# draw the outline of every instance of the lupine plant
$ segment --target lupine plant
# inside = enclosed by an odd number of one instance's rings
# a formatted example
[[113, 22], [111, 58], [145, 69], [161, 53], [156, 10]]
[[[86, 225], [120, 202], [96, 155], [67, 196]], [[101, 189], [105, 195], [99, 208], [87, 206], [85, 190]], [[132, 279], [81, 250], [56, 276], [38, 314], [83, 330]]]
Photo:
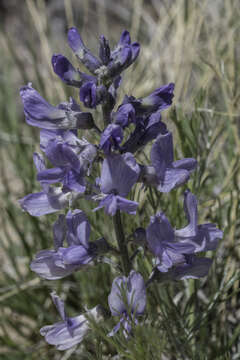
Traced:
[[[165, 283], [191, 278], [198, 279], [207, 275], [212, 261], [209, 257], [204, 257], [203, 252], [215, 250], [222, 233], [213, 223], [198, 224], [197, 198], [189, 189], [185, 190], [183, 207], [188, 222], [186, 226], [180, 229], [175, 229], [175, 224], [171, 224], [163, 211], [148, 215], [149, 223], [145, 229], [139, 224], [130, 237], [143, 251], [144, 256], [151, 258], [151, 271], [147, 278], [141, 274], [134, 259], [139, 255], [138, 251], [130, 252], [127, 235], [124, 231], [122, 220], [122, 213], [126, 213], [129, 220], [137, 214], [139, 204], [131, 198], [131, 190], [137, 186], [141, 186], [143, 191], [147, 188], [153, 188], [160, 193], [167, 193], [187, 183], [198, 162], [193, 158], [174, 159], [173, 140], [172, 134], [162, 120], [162, 112], [171, 106], [174, 94], [174, 84], [170, 83], [160, 87], [142, 99], [126, 95], [120, 103], [117, 97], [124, 71], [137, 60], [140, 50], [140, 44], [132, 42], [128, 31], [123, 31], [117, 45], [111, 50], [107, 39], [101, 35], [99, 43], [99, 57], [95, 56], [84, 44], [76, 28], [71, 28], [68, 33], [68, 43], [79, 61], [86, 69], [86, 73], [76, 69], [66, 57], [60, 54], [53, 54], [52, 65], [54, 71], [64, 83], [79, 89], [79, 99], [86, 109], [102, 108], [102, 119], [97, 122], [92, 112], [82, 110], [78, 102], [73, 98], [56, 106], [51, 105], [33, 88], [31, 83], [21, 88], [20, 92], [27, 124], [40, 128], [40, 148], [42, 153], [34, 153], [33, 158], [37, 172], [37, 178], [42, 188], [40, 192], [29, 194], [20, 200], [21, 208], [33, 216], [41, 216], [52, 213], [59, 212], [58, 218], [53, 225], [53, 245], [37, 253], [30, 266], [37, 275], [48, 280], [57, 280], [96, 264], [98, 260], [111, 254], [108, 262], [111, 272], [111, 266], [117, 266], [120, 275], [114, 279], [108, 298], [109, 312], [98, 305], [82, 314], [74, 317], [67, 317], [63, 301], [54, 291], [51, 296], [62, 320], [52, 325], [45, 326], [39, 331], [48, 343], [54, 345], [60, 350], [68, 349], [82, 342], [91, 330], [90, 318], [99, 323], [107, 314], [117, 318], [115, 327], [105, 334], [112, 338], [120, 330], [127, 339], [134, 336], [134, 329], [137, 324], [144, 325], [148, 290], [154, 282]], [[86, 213], [80, 209], [82, 201], [96, 203], [94, 211], [104, 211], [106, 217], [112, 217], [118, 246], [109, 238], [90, 240], [91, 226]], [[150, 157], [148, 164], [142, 162], [138, 156], [146, 145], [151, 146]], [[90, 131], [95, 132], [96, 143], [92, 143], [84, 137], [78, 137], [85, 132], [87, 137]]]

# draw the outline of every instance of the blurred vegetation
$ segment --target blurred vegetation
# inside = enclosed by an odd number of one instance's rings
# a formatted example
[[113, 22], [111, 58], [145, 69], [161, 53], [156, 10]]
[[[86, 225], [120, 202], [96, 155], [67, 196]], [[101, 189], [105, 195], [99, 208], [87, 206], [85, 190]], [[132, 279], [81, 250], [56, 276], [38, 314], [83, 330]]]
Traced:
[[[239, 0], [200, 1], [194, 0], [139, 0], [127, 1], [95, 0], [3, 1], [0, 10], [0, 44], [1, 48], [0, 67], [0, 161], [1, 181], [0, 185], [1, 205], [0, 258], [1, 262], [0, 283], [0, 358], [4, 360], [51, 359], [161, 359], [165, 360], [182, 359], [240, 359], [240, 299], [239, 295], [240, 227], [240, 177], [239, 173], [240, 137], [239, 113], [240, 87], [240, 13]], [[61, 281], [43, 281], [29, 270], [29, 263], [38, 250], [52, 247], [51, 225], [56, 215], [45, 216], [39, 219], [22, 212], [17, 200], [27, 194], [39, 190], [32, 161], [32, 152], [38, 149], [39, 135], [38, 130], [26, 125], [18, 93], [19, 87], [30, 82], [52, 105], [64, 101], [71, 95], [77, 96], [76, 90], [63, 85], [51, 69], [51, 57], [53, 53], [62, 53], [70, 58], [72, 62], [76, 61], [67, 46], [66, 31], [73, 24], [78, 27], [83, 38], [91, 49], [96, 49], [99, 34], [104, 34], [112, 44], [116, 43], [122, 30], [129, 29], [133, 40], [142, 43], [141, 52], [136, 65], [129, 69], [125, 75], [120, 100], [125, 93], [139, 97], [168, 82], [174, 82], [176, 86], [174, 105], [162, 118], [174, 132], [176, 157], [196, 157], [200, 165], [187, 186], [198, 196], [200, 223], [213, 222], [224, 231], [224, 238], [214, 255], [214, 262], [208, 277], [200, 281], [185, 281], [165, 286], [153, 285], [148, 293], [148, 308], [145, 326], [136, 328], [136, 336], [128, 342], [120, 335], [111, 340], [105, 336], [116, 320], [112, 319], [96, 328], [92, 336], [74, 352], [61, 353], [45, 343], [39, 333], [39, 327], [58, 321], [58, 316], [48, 294], [54, 289], [60, 294], [65, 294], [67, 308], [70, 314], [79, 314], [85, 306], [92, 307], [99, 303], [107, 307], [107, 298], [115, 275], [107, 264], [101, 264], [86, 271], [77, 273]], [[123, 217], [127, 236], [137, 227], [146, 225], [149, 221], [149, 216], [161, 209], [165, 211], [171, 222], [177, 227], [184, 225], [182, 188], [167, 194], [137, 188], [131, 197], [140, 202], [138, 214], [129, 221]], [[103, 235], [114, 238], [111, 221], [104, 216], [103, 212], [89, 213], [88, 204], [79, 203], [79, 207], [86, 210], [92, 225], [92, 240]], [[136, 261], [136, 266], [146, 278], [151, 270], [150, 262], [140, 254]], [[149, 147], [138, 155], [139, 160], [148, 158]]]

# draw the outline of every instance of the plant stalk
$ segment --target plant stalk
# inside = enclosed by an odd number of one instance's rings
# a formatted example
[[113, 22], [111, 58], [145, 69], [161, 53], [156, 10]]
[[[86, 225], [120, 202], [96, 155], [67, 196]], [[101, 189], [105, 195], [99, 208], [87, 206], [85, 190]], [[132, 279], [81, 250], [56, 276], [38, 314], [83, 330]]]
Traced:
[[114, 227], [117, 240], [120, 253], [121, 253], [121, 257], [123, 270], [125, 274], [127, 276], [131, 269], [131, 266], [129, 256], [127, 246], [125, 240], [122, 224], [120, 210], [117, 210], [117, 211], [113, 218]]

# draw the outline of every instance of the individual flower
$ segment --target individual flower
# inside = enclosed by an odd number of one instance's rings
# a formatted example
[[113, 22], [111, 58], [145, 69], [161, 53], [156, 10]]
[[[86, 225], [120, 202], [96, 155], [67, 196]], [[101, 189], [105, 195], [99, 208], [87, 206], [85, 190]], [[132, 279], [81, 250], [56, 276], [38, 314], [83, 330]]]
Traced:
[[126, 103], [127, 104], [122, 104], [114, 115], [115, 124], [117, 124], [124, 128], [130, 124], [130, 123], [135, 122], [135, 110], [132, 104]]
[[199, 279], [203, 277], [207, 276], [212, 263], [212, 259], [205, 257], [198, 257], [193, 254], [185, 254], [184, 257], [183, 262], [171, 268], [166, 272], [160, 272], [155, 268], [148, 281], [148, 284], [155, 280], [159, 282], [165, 282], [182, 280], [187, 279]]
[[109, 63], [110, 59], [111, 51], [110, 49], [108, 40], [102, 35], [101, 34], [99, 41], [100, 44], [99, 49], [99, 57], [101, 60], [103, 64], [103, 65], [107, 65]]
[[172, 82], [168, 84], [163, 86], [159, 88], [152, 92], [149, 96], [139, 99], [139, 100], [141, 104], [139, 108], [138, 107], [138, 111], [150, 113], [158, 111], [162, 111], [166, 109], [172, 104], [172, 100], [174, 96], [173, 92], [175, 86]]
[[20, 93], [22, 100], [27, 123], [30, 125], [38, 127], [44, 129], [52, 130], [65, 129], [91, 129], [94, 125], [93, 119], [91, 114], [87, 112], [83, 112], [75, 111], [71, 109], [62, 106], [58, 107], [51, 106], [45, 99], [43, 99], [40, 95], [35, 89], [31, 87], [31, 83], [30, 85], [25, 86], [20, 89]]
[[[19, 202], [23, 210], [28, 212], [31, 216], [41, 216], [47, 214], [53, 213], [62, 209], [67, 206], [69, 202], [73, 202], [80, 195], [73, 191], [65, 191], [60, 187], [52, 187], [48, 184], [42, 184], [42, 191], [36, 193], [30, 194], [19, 200]], [[36, 167], [38, 172], [46, 171], [45, 163], [43, 158], [39, 153], [34, 153], [33, 157], [34, 161]]]
[[209, 223], [198, 225], [198, 219], [197, 200], [196, 196], [192, 194], [189, 190], [186, 190], [184, 194], [184, 209], [186, 216], [188, 220], [188, 225], [181, 229], [175, 230], [175, 236], [178, 241], [185, 242], [183, 241], [191, 242], [195, 247], [195, 253], [205, 251], [210, 251], [215, 250], [218, 244], [218, 240], [223, 237], [223, 232], [217, 228], [215, 224]]
[[94, 108], [98, 105], [103, 101], [104, 101], [107, 93], [105, 86], [101, 85], [102, 86], [97, 86], [95, 82], [91, 81], [87, 82], [86, 82], [81, 86], [79, 96], [80, 94], [80, 100], [83, 102], [86, 107], [90, 108]]
[[141, 177], [143, 181], [146, 185], [152, 185], [156, 187], [159, 191], [164, 192], [168, 192], [177, 187], [182, 185], [188, 181], [190, 176], [190, 173], [196, 168], [197, 162], [194, 158], [185, 158], [177, 161], [173, 161], [173, 147], [172, 132], [167, 132], [162, 134], [160, 133], [152, 147], [151, 152], [151, 158], [152, 166], [143, 166], [142, 169]]
[[[99, 253], [108, 251], [108, 247], [106, 241], [105, 242], [101, 239], [94, 242], [89, 242], [90, 232], [90, 225], [84, 212], [80, 210], [76, 209], [73, 212], [69, 211], [66, 217], [66, 225], [65, 223], [65, 219], [63, 215], [59, 217], [53, 228], [54, 244], [55, 250], [43, 250], [38, 253], [31, 264], [31, 270], [35, 272], [42, 277], [49, 280], [56, 280], [67, 276], [77, 270], [91, 263]], [[67, 247], [63, 247], [63, 243], [66, 235]]]
[[146, 230], [146, 237], [149, 250], [155, 255], [156, 259], [156, 265], [158, 270], [162, 272], [166, 272], [172, 267], [185, 262], [185, 254], [193, 254], [195, 249], [194, 245], [188, 242], [180, 242], [176, 241], [174, 235], [174, 231], [172, 227], [164, 213], [157, 213], [156, 215], [151, 217], [150, 223]]
[[72, 199], [78, 197], [69, 191], [65, 193], [61, 187], [47, 187], [41, 192], [34, 193], [26, 195], [25, 197], [19, 200], [19, 202], [23, 210], [28, 212], [31, 216], [40, 216], [56, 212], [66, 207]]
[[[156, 112], [161, 112], [171, 106], [174, 95], [173, 93], [175, 84], [171, 83], [158, 88], [146, 97], [137, 99], [133, 96], [125, 96], [122, 106], [130, 105], [134, 108], [135, 112], [135, 116], [138, 117], [148, 116]], [[120, 106], [119, 110], [122, 108]]]
[[115, 150], [119, 149], [120, 146], [119, 146], [123, 139], [123, 133], [122, 129], [119, 125], [115, 124], [109, 124], [102, 133], [99, 146], [104, 152], [108, 156], [111, 152], [111, 148], [115, 149]]
[[128, 31], [124, 30], [116, 47], [112, 52], [111, 50], [110, 60], [107, 65], [107, 76], [112, 77], [114, 77], [118, 75], [124, 70], [130, 66], [137, 58], [139, 54], [140, 50], [140, 46], [138, 42], [131, 43], [131, 40], [130, 35]]
[[69, 29], [68, 34], [68, 41], [69, 45], [77, 57], [82, 63], [91, 73], [95, 74], [95, 72], [102, 64], [102, 62], [92, 54], [90, 50], [85, 46], [78, 31], [75, 27], [73, 27]]
[[43, 326], [40, 330], [40, 334], [45, 337], [46, 342], [52, 345], [55, 345], [58, 350], [65, 350], [70, 348], [82, 342], [90, 330], [90, 324], [87, 317], [92, 317], [95, 321], [99, 322], [102, 318], [102, 313], [100, 305], [97, 306], [89, 310], [84, 314], [79, 315], [74, 317], [67, 317], [64, 306], [64, 301], [57, 296], [54, 291], [51, 295], [53, 301], [61, 317], [62, 321], [56, 323], [52, 325]]
[[160, 133], [162, 134], [167, 132], [166, 126], [161, 120], [161, 116], [160, 112], [157, 112], [144, 119], [145, 118], [136, 118], [136, 125], [134, 130], [124, 144], [122, 145], [121, 150], [123, 152], [130, 152], [134, 153], [135, 152], [157, 137]]
[[101, 198], [100, 205], [94, 210], [97, 210], [103, 207], [105, 208], [105, 212], [112, 216], [115, 215], [116, 211], [119, 210], [132, 214], [135, 214], [138, 203], [133, 201], [127, 200], [126, 197], [134, 184], [135, 184], [139, 176], [140, 168], [136, 161], [131, 153], [125, 153], [124, 155], [112, 154], [107, 156], [103, 161], [100, 182], [100, 188], [102, 193]]
[[125, 337], [128, 337], [131, 333], [133, 323], [138, 324], [137, 317], [143, 314], [145, 309], [146, 303], [146, 291], [143, 277], [138, 273], [132, 270], [128, 277], [122, 276], [115, 278], [113, 282], [111, 292], [108, 298], [109, 307], [113, 316], [120, 316], [120, 320], [110, 333], [109, 336], [115, 335], [119, 330], [122, 326]]
[[66, 57], [60, 54], [54, 54], [52, 57], [52, 64], [54, 72], [58, 75], [60, 79], [66, 83], [68, 85], [79, 87], [82, 85], [82, 79], [80, 71], [76, 70]]
[[[84, 138], [78, 138], [74, 130], [41, 130], [40, 135], [40, 146], [41, 150], [50, 156], [50, 160], [53, 159], [53, 164], [55, 161], [55, 157], [50, 153], [49, 148], [54, 142], [56, 143], [63, 144], [69, 148], [69, 154], [71, 150], [74, 153], [73, 158], [77, 156], [80, 162], [80, 166], [83, 171], [89, 175], [89, 171], [96, 157], [97, 153], [97, 147], [89, 142]], [[70, 163], [74, 162], [71, 158], [67, 160]], [[64, 160], [60, 159], [60, 163]]]
[[61, 140], [61, 138], [57, 138], [49, 140], [45, 150], [45, 153], [48, 158], [55, 167], [49, 169], [45, 169], [37, 173], [37, 180], [44, 184], [51, 184], [61, 182], [66, 189], [82, 193], [85, 191], [85, 185], [84, 172], [81, 163], [80, 158], [71, 146]]

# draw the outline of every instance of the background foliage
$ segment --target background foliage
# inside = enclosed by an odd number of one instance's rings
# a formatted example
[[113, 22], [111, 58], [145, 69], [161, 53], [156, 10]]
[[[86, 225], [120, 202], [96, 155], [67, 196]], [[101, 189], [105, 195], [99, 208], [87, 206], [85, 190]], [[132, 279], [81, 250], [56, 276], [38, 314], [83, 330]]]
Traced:
[[[239, 76], [240, 72], [240, 9], [238, 0], [201, 1], [193, 0], [135, 0], [131, 1], [91, 0], [38, 0], [2, 0], [1, 5], [0, 20], [0, 167], [1, 175], [0, 192], [1, 198], [0, 267], [0, 359], [63, 359], [240, 359], [239, 325], [240, 315], [239, 281], [240, 187], [239, 165], [240, 145], [240, 116], [239, 112], [240, 88]], [[25, 124], [23, 112], [18, 93], [19, 87], [30, 82], [50, 103], [55, 104], [68, 98], [75, 91], [63, 85], [52, 71], [50, 62], [52, 53], [62, 53], [75, 61], [67, 46], [66, 29], [75, 24], [91, 49], [95, 49], [100, 34], [104, 34], [112, 44], [117, 42], [121, 30], [128, 29], [134, 41], [139, 41], [142, 46], [140, 56], [135, 66], [127, 71], [122, 92], [139, 97], [166, 83], [175, 82], [176, 86], [173, 108], [163, 115], [163, 119], [174, 132], [176, 156], [196, 157], [200, 164], [188, 187], [198, 196], [200, 222], [215, 222], [224, 232], [224, 237], [214, 255], [214, 262], [208, 277], [200, 281], [186, 281], [166, 286], [153, 285], [148, 295], [148, 309], [144, 327], [138, 327], [136, 336], [128, 342], [121, 336], [109, 340], [105, 335], [113, 325], [112, 319], [96, 328], [92, 336], [74, 352], [61, 353], [45, 343], [38, 332], [40, 327], [57, 321], [57, 314], [48, 294], [54, 289], [60, 294], [65, 294], [69, 314], [77, 314], [84, 310], [84, 306], [92, 307], [99, 303], [106, 307], [112, 280], [115, 275], [106, 264], [73, 275], [61, 281], [41, 281], [29, 268], [29, 262], [37, 251], [52, 246], [51, 224], [56, 215], [34, 218], [21, 211], [17, 199], [38, 189], [31, 155], [38, 147], [39, 135], [37, 130]], [[184, 225], [184, 215], [182, 209], [183, 188], [164, 195], [157, 192], [142, 191], [138, 187], [133, 197], [141, 203], [137, 217], [123, 218], [127, 236], [135, 227], [147, 225], [150, 215], [161, 209], [177, 227]], [[79, 204], [87, 213], [93, 226], [92, 238], [112, 234], [112, 223], [101, 212], [90, 214], [86, 204]], [[150, 270], [150, 263], [140, 256], [137, 266], [146, 277]], [[138, 156], [148, 158], [149, 148]]]

